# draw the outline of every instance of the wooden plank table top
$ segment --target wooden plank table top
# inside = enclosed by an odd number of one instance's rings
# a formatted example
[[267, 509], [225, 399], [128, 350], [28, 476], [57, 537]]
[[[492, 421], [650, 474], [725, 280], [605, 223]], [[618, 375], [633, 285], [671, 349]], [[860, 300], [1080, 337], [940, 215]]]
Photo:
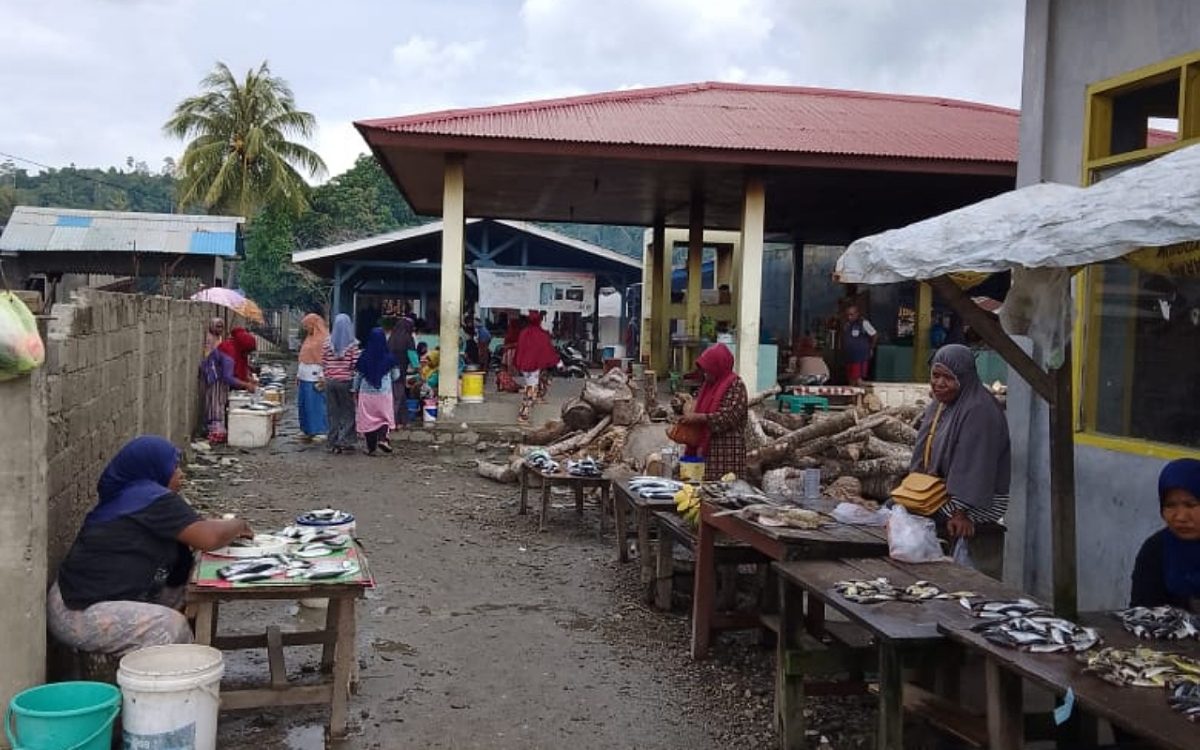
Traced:
[[[341, 738], [346, 735], [349, 696], [357, 684], [356, 621], [356, 602], [372, 584], [366, 557], [360, 548], [354, 550], [364, 576], [352, 580], [323, 582], [292, 580], [218, 585], [200, 578], [203, 571], [211, 569], [216, 559], [206, 553], [201, 556], [186, 589], [186, 601], [195, 612], [195, 642], [224, 650], [267, 649], [270, 674], [270, 687], [220, 691], [221, 708], [227, 710], [299, 705], [326, 704], [330, 706], [329, 737]], [[239, 601], [296, 600], [305, 598], [329, 599], [324, 629], [283, 633], [278, 626], [270, 626], [261, 634], [219, 635], [218, 622], [221, 605]], [[323, 671], [332, 672], [331, 678], [319, 684], [294, 685], [288, 684], [283, 648], [298, 645], [322, 645], [321, 667]], [[225, 558], [224, 564], [237, 561]]]
[[886, 558], [793, 561], [776, 563], [775, 570], [781, 578], [801, 588], [870, 632], [878, 640], [902, 644], [935, 643], [945, 638], [939, 630], [939, 623], [956, 623], [968, 628], [981, 622], [957, 599], [929, 600], [918, 602], [896, 601], [872, 603], [856, 603], [844, 598], [833, 589], [837, 582], [853, 579], [866, 580], [885, 577], [897, 588], [903, 588], [918, 581], [926, 581], [947, 593], [969, 591], [988, 599], [1009, 599], [1022, 597], [1019, 592], [977, 571], [948, 562], [909, 564]]
[[611, 478], [604, 475], [597, 477], [572, 475], [562, 468], [555, 472], [546, 472], [522, 462], [519, 473], [520, 485], [520, 494], [519, 515], [527, 514], [529, 482], [530, 477], [540, 478], [541, 496], [541, 511], [539, 515], [539, 531], [544, 531], [550, 503], [550, 490], [553, 485], [561, 485], [571, 487], [575, 498], [577, 515], [583, 516], [584, 490], [588, 488], [598, 488], [601, 492], [598, 535], [603, 536], [606, 509], [610, 503]]
[[[712, 634], [711, 622], [715, 591], [715, 570], [713, 546], [718, 533], [748, 544], [773, 561], [786, 561], [804, 559], [830, 559], [886, 556], [889, 552], [886, 534], [882, 528], [855, 526], [834, 522], [820, 528], [808, 530], [785, 527], [770, 527], [730, 514], [723, 514], [724, 508], [706, 501], [701, 503], [701, 521], [699, 526], [694, 583], [691, 654], [694, 659], [706, 658]], [[832, 504], [830, 500], [812, 508], [819, 510]]]
[[[989, 725], [995, 739], [992, 746], [995, 750], [1022, 747], [1024, 738], [1005, 725], [1007, 719], [1020, 712], [1020, 677], [1029, 680], [1061, 696], [1070, 688], [1074, 692], [1076, 706], [1160, 747], [1176, 750], [1194, 750], [1200, 746], [1200, 724], [1192, 723], [1168, 706], [1166, 689], [1116, 686], [1082, 670], [1084, 666], [1074, 654], [1035, 654], [1020, 651], [992, 643], [962, 623], [949, 623], [939, 628], [949, 639], [986, 656], [989, 670]], [[1193, 642], [1139, 640], [1126, 632], [1116, 620], [1106, 615], [1089, 615], [1080, 619], [1100, 629], [1105, 645], [1126, 648], [1140, 645], [1162, 651], [1200, 657], [1200, 644]]]

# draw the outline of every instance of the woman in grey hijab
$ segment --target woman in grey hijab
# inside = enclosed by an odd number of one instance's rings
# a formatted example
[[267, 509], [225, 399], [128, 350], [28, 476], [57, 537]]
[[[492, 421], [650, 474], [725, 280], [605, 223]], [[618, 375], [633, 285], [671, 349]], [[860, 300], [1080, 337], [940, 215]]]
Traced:
[[[1001, 521], [1007, 509], [1011, 466], [1009, 434], [1005, 415], [993, 395], [980, 381], [972, 351], [963, 345], [953, 344], [940, 348], [932, 359], [931, 383], [934, 399], [922, 417], [910, 470], [936, 475], [945, 481], [950, 499], [937, 513], [946, 521], [947, 530], [952, 538], [973, 537], [976, 523]], [[924, 449], [931, 430], [933, 434], [929, 464], [925, 464]]]

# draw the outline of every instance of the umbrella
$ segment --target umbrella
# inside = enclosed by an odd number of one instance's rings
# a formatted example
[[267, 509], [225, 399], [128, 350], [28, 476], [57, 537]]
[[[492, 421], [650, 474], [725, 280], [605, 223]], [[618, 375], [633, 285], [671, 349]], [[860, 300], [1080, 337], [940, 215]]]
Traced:
[[227, 307], [251, 321], [262, 325], [265, 321], [261, 308], [254, 302], [237, 291], [222, 287], [212, 287], [203, 290], [191, 296], [190, 300], [208, 302]]

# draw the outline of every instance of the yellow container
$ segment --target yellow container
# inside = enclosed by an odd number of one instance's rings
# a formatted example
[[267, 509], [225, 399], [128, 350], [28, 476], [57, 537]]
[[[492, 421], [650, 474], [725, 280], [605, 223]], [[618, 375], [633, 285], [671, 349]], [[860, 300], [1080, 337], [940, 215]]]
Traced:
[[282, 405], [283, 401], [283, 395], [282, 391], [276, 390], [264, 390], [262, 397], [264, 401], [276, 405]]
[[461, 378], [461, 400], [465, 403], [482, 403], [484, 400], [484, 373], [481, 371], [465, 371]]
[[679, 461], [679, 476], [680, 480], [690, 482], [703, 482], [705, 471], [705, 462], [697, 460], [691, 460], [686, 457]]

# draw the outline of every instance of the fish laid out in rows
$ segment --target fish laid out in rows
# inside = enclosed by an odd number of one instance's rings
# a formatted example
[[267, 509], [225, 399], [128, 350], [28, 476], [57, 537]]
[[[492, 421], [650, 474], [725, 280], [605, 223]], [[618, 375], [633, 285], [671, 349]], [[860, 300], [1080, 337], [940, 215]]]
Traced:
[[1173, 688], [1181, 683], [1200, 684], [1200, 663], [1184, 656], [1162, 652], [1147, 648], [1123, 649], [1108, 647], [1091, 654], [1079, 656], [1079, 660], [1085, 664], [1085, 670], [1112, 684], [1123, 686]]
[[852, 580], [840, 581], [834, 584], [834, 589], [847, 600], [858, 603], [876, 603], [890, 601], [899, 601], [916, 602], [932, 600], [966, 599], [976, 597], [975, 593], [970, 591], [944, 592], [938, 587], [926, 581], [918, 581], [903, 588], [897, 588], [885, 576], [871, 580]]
[[603, 464], [589, 456], [579, 460], [568, 460], [567, 465], [567, 473], [573, 476], [595, 478], [600, 478], [603, 473]]
[[1039, 603], [1029, 599], [1022, 598], [1015, 600], [984, 600], [973, 602], [963, 601], [963, 606], [972, 611], [975, 616], [984, 619], [992, 619], [996, 620], [1035, 616], [1044, 617], [1050, 616], [1052, 613]]
[[987, 621], [971, 629], [979, 633], [990, 642], [1024, 651], [1037, 653], [1083, 652], [1102, 642], [1099, 633], [1093, 628], [1083, 627], [1067, 620], [1050, 616], [1028, 615]]
[[635, 476], [629, 482], [630, 489], [644, 499], [659, 500], [672, 500], [685, 484], [675, 480], [651, 476]]
[[1168, 696], [1169, 705], [1175, 710], [1182, 713], [1190, 722], [1200, 722], [1200, 683], [1192, 682], [1180, 682]]
[[1149, 607], [1134, 607], [1113, 613], [1127, 631], [1141, 639], [1180, 640], [1191, 638], [1200, 638], [1200, 620], [1184, 610], [1169, 606]]
[[289, 578], [300, 578], [308, 580], [325, 580], [358, 573], [361, 569], [357, 561], [349, 560], [311, 562], [290, 555], [272, 555], [266, 557], [242, 560], [225, 566], [217, 570], [218, 577], [232, 583], [268, 580], [282, 574]]
[[833, 523], [832, 519], [811, 510], [766, 504], [751, 504], [735, 512], [743, 517], [766, 526], [783, 527], [811, 530]]
[[550, 474], [557, 473], [560, 469], [558, 462], [554, 461], [548, 451], [544, 449], [537, 449], [529, 453], [525, 458], [525, 463], [532, 468], [543, 473]]

